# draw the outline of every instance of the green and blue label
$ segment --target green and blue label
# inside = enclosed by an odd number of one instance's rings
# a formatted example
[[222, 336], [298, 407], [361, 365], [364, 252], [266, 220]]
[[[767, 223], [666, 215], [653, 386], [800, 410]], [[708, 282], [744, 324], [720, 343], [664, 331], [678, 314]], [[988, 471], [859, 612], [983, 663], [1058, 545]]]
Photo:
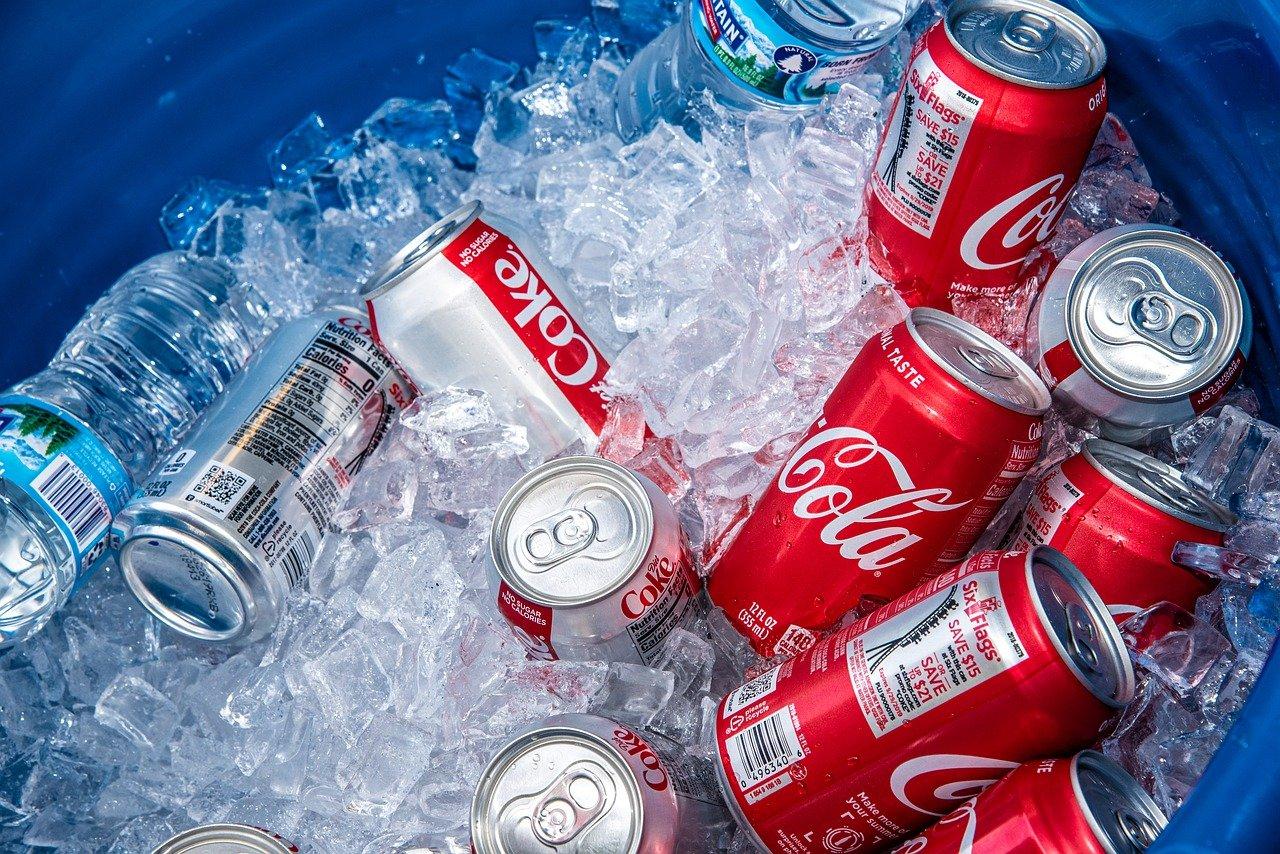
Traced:
[[130, 480], [121, 462], [87, 425], [60, 407], [23, 395], [0, 395], [0, 476], [21, 489], [54, 520], [76, 562], [77, 577], [83, 577], [104, 558], [111, 544], [110, 523], [130, 494]]
[[837, 88], [841, 81], [859, 72], [879, 52], [849, 53], [833, 52], [800, 39], [780, 26], [757, 0], [694, 0], [693, 25], [695, 37], [707, 55], [740, 84], [774, 102], [799, 105], [815, 103]]

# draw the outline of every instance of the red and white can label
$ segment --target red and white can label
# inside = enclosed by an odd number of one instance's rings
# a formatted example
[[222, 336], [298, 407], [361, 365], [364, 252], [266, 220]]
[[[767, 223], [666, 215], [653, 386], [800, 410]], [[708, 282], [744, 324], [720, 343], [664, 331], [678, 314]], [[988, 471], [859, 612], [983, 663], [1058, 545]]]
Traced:
[[895, 218], [925, 238], [932, 235], [953, 180], [961, 154], [983, 102], [982, 98], [962, 87], [942, 72], [921, 38], [899, 95], [877, 161], [872, 185], [877, 198]]
[[504, 582], [499, 582], [497, 604], [499, 611], [511, 626], [516, 637], [526, 649], [531, 657], [538, 660], [557, 660], [558, 656], [551, 642], [552, 622], [552, 609], [530, 601], [514, 591]]
[[968, 574], [952, 585], [896, 613], [859, 636], [851, 638], [846, 647], [846, 661], [857, 701], [870, 730], [878, 738], [959, 694], [1017, 665], [1028, 657], [1006, 606], [996, 571]]
[[590, 428], [599, 435], [606, 419], [605, 401], [596, 388], [609, 368], [608, 362], [551, 289], [547, 282], [512, 239], [480, 219], [476, 220], [442, 250], [443, 255], [478, 286], [556, 386]]
[[1027, 550], [1040, 545], [1051, 544], [1072, 509], [1083, 496], [1083, 490], [1070, 480], [1058, 466], [1036, 485], [1024, 514], [1021, 525], [1014, 533], [1008, 547], [1012, 550]]

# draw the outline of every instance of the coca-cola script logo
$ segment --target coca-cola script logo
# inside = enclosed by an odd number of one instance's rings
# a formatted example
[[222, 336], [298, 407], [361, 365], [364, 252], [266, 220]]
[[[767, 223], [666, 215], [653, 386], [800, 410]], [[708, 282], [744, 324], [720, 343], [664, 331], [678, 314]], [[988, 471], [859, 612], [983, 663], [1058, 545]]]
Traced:
[[979, 270], [995, 270], [1021, 263], [1033, 245], [1046, 239], [1063, 211], [1071, 188], [1064, 174], [1058, 173], [1020, 191], [994, 206], [975, 221], [965, 233], [960, 246], [961, 259], [970, 267]]
[[[782, 493], [798, 494], [793, 506], [795, 516], [802, 519], [831, 519], [820, 531], [821, 542], [837, 547], [842, 558], [854, 562], [861, 571], [880, 571], [903, 561], [901, 553], [923, 538], [906, 527], [896, 523], [924, 513], [946, 512], [965, 506], [970, 500], [952, 501], [952, 490], [943, 487], [919, 488], [897, 456], [879, 443], [875, 436], [862, 429], [850, 427], [831, 427], [814, 434], [799, 446], [780, 472], [777, 484]], [[836, 483], [823, 483], [830, 463], [843, 472], [876, 462], [887, 467], [899, 492], [875, 496], [860, 503], [850, 487]], [[843, 443], [832, 453], [825, 447], [833, 443]], [[818, 426], [825, 426], [827, 420], [819, 419]]]
[[941, 816], [953, 809], [956, 804], [970, 799], [995, 782], [1006, 772], [1016, 767], [1018, 763], [986, 757], [958, 754], [931, 754], [909, 760], [899, 765], [892, 774], [890, 780], [891, 789], [900, 802], [910, 808], [926, 815]]
[[617, 727], [613, 732], [613, 740], [616, 746], [628, 755], [638, 760], [642, 768], [642, 779], [653, 791], [665, 791], [670, 783], [666, 770], [658, 756], [651, 749], [646, 742], [633, 732], [622, 727]]
[[551, 373], [563, 383], [576, 386], [589, 382], [596, 374], [598, 367], [598, 358], [594, 347], [588, 339], [577, 330], [572, 319], [559, 305], [552, 303], [553, 295], [530, 265], [525, 257], [514, 245], [508, 244], [504, 253], [494, 264], [494, 274], [503, 285], [510, 290], [514, 299], [526, 303], [514, 318], [515, 325], [523, 329], [536, 319], [538, 329], [542, 337], [555, 350], [547, 360], [547, 366]]

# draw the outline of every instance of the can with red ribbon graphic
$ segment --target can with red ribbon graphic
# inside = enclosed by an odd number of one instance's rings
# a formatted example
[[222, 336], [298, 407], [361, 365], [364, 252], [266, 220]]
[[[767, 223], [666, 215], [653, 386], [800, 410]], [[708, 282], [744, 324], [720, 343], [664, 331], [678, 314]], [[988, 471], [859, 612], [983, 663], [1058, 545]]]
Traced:
[[1066, 754], [1094, 742], [1105, 722], [1134, 695], [1134, 673], [1119, 633], [1100, 599], [1077, 569], [1057, 551], [1042, 546], [1030, 552], [983, 552], [725, 696], [717, 710], [716, 744], [721, 782], [730, 804], [764, 851], [791, 853], [876, 851], [944, 815], [1022, 762]]
[[879, 149], [868, 202], [870, 259], [877, 271], [896, 286], [910, 302], [944, 307], [955, 294], [999, 294], [1011, 291], [1022, 263], [1033, 247], [1047, 237], [1062, 214], [1107, 111], [1107, 96], [1102, 74], [1107, 54], [1098, 33], [1075, 13], [1047, 0], [956, 0], [941, 20], [917, 42]]
[[499, 610], [534, 659], [599, 659], [651, 665], [658, 659], [667, 636], [695, 616], [701, 587], [683, 531], [670, 500], [647, 478], [609, 461], [593, 457], [563, 457], [548, 462], [528, 472], [511, 487], [498, 505], [490, 533], [491, 583]]
[[1046, 283], [1032, 333], [1032, 350], [1040, 373], [1065, 411], [1077, 420], [1097, 418], [1103, 437], [1126, 443], [1141, 442], [1158, 429], [1186, 421], [1215, 405], [1241, 376], [1251, 343], [1252, 328], [1250, 303], [1231, 267], [1214, 251], [1183, 231], [1163, 226], [1137, 224], [1108, 229], [1081, 243], [1058, 264]]
[[1005, 854], [1022, 851], [1044, 854], [1140, 854], [1150, 846], [1167, 822], [1161, 810], [1124, 769], [1096, 751], [1085, 751], [1070, 759], [1053, 759], [1024, 764], [914, 838], [894, 850], [894, 854]]
[[1118, 622], [1161, 601], [1170, 601], [1188, 611], [1194, 611], [1196, 599], [1214, 589], [1213, 579], [1172, 563], [1171, 554], [1179, 540], [1222, 546], [1224, 533], [1234, 520], [1229, 510], [1190, 489], [1176, 469], [1139, 451], [1101, 439], [1092, 439], [1078, 453], [1048, 470], [1035, 487], [1020, 522], [1011, 533], [1009, 548], [1024, 549], [1043, 544], [1059, 549], [1081, 568]]
[[906, 592], [927, 576], [958, 564], [1039, 455], [1043, 414], [1050, 396], [1031, 368], [1006, 347], [975, 327], [943, 312], [923, 307], [867, 343], [825, 403], [823, 413], [792, 452], [711, 574], [708, 588], [711, 599], [761, 654], [795, 653], [813, 644], [817, 633], [834, 625], [853, 609], [867, 610]]
[[477, 200], [453, 211], [398, 252], [362, 289], [375, 336], [422, 393], [452, 385], [485, 391], [498, 417], [527, 428], [530, 444], [548, 458], [580, 439], [588, 449], [594, 448], [606, 417], [605, 403], [597, 387], [608, 370], [610, 356], [584, 326], [583, 313], [572, 294], [517, 225], [484, 210]]

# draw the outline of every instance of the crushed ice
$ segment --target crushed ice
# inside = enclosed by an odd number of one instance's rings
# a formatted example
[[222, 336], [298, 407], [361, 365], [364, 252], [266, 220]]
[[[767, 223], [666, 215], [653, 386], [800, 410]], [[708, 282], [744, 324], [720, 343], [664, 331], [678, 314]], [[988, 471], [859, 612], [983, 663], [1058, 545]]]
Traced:
[[[674, 500], [703, 564], [712, 559], [864, 341], [905, 312], [900, 299], [868, 273], [861, 250], [863, 184], [879, 133], [881, 104], [896, 83], [905, 47], [938, 12], [929, 5], [869, 72], [805, 118], [760, 113], [736, 120], [710, 101], [696, 105], [687, 127], [664, 125], [626, 146], [611, 132], [612, 84], [635, 47], [653, 37], [671, 16], [669, 2], [595, 0], [591, 20], [541, 22], [535, 32], [541, 60], [531, 71], [471, 49], [448, 68], [445, 102], [393, 98], [348, 136], [310, 115], [272, 151], [270, 187], [246, 188], [203, 179], [188, 183], [163, 210], [162, 225], [173, 246], [224, 258], [261, 289], [281, 317], [344, 298], [408, 239], [463, 199], [478, 197], [534, 233], [587, 307], [589, 325], [624, 348], [607, 379], [615, 402], [600, 453], [650, 475]], [[408, 408], [380, 457], [361, 474], [305, 586], [294, 592], [281, 628], [269, 641], [239, 652], [192, 644], [157, 628], [110, 568], [96, 576], [35, 642], [0, 656], [0, 843], [133, 853], [195, 823], [230, 820], [266, 826], [316, 852], [466, 851], [470, 793], [488, 756], [515, 728], [561, 711], [598, 710], [670, 737], [695, 752], [711, 703], [752, 663], [736, 635], [717, 620], [674, 634], [658, 669], [606, 663], [531, 662], [490, 605], [481, 550], [496, 498], [537, 460], [521, 427], [498, 423], [482, 393], [446, 388]], [[1134, 617], [1124, 632], [1143, 674], [1140, 696], [1107, 746], [1171, 810], [1181, 804], [1257, 677], [1280, 617], [1280, 432], [1256, 419], [1256, 401], [1242, 389], [1225, 406], [1179, 429], [1156, 450], [1242, 516], [1221, 549], [1188, 544], [1179, 557], [1224, 582], [1190, 614], [1162, 604]], [[1091, 234], [1117, 223], [1176, 220], [1118, 120], [1107, 121], [1063, 222], [1026, 265], [1020, 290], [1007, 300], [969, 300], [959, 310], [1019, 346], [1032, 295], [1053, 261]], [[1070, 453], [1087, 434], [1054, 419], [1042, 469]], [[700, 850], [727, 843], [728, 829], [712, 826]], [[1025, 501], [1024, 489], [1000, 516], [1006, 528]]]

